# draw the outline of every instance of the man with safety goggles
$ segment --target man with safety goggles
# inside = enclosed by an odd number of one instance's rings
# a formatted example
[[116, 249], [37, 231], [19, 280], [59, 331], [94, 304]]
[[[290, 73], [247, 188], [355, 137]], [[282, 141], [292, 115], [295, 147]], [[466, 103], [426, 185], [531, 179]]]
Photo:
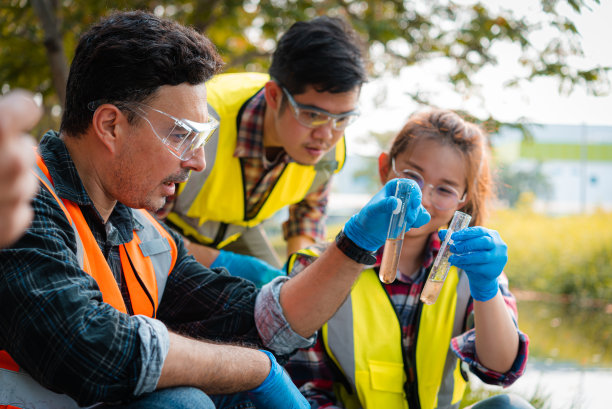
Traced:
[[354, 31], [341, 19], [321, 17], [310, 21], [296, 23], [281, 37], [272, 59], [269, 75], [253, 73], [221, 74], [212, 79], [208, 85], [209, 113], [220, 121], [220, 125], [207, 144], [205, 171], [192, 173], [188, 182], [178, 187], [176, 197], [170, 197], [158, 216], [188, 239], [186, 243], [199, 261], [208, 266], [227, 266], [231, 274], [248, 278], [260, 286], [280, 274], [278, 256], [268, 241], [260, 224], [288, 205], [289, 219], [282, 226], [288, 255], [325, 237], [325, 217], [332, 176], [343, 167], [345, 156], [344, 130], [360, 115], [357, 106], [361, 86], [367, 80], [360, 42]]
[[[155, 135], [165, 146], [167, 150], [180, 160], [185, 161], [191, 159], [198, 148], [205, 145], [214, 132], [219, 127], [219, 123], [214, 117], [209, 116], [208, 121], [204, 123], [197, 122], [187, 119], [179, 119], [163, 111], [142, 103], [136, 102], [113, 102], [117, 107], [128, 111], [139, 117], [148, 124], [151, 130]], [[95, 112], [98, 107], [103, 104], [101, 101], [93, 101], [88, 104], [89, 109]]]
[[[31, 203], [33, 221], [19, 240], [0, 251], [0, 408], [47, 409], [75, 409], [83, 407], [137, 409], [226, 409], [233, 408], [304, 409], [310, 407], [274, 356], [285, 357], [313, 343], [317, 329], [334, 314], [364, 267], [386, 240], [389, 220], [399, 201], [394, 196], [397, 180], [389, 182], [363, 209], [349, 220], [327, 253], [294, 279], [279, 276], [258, 290], [251, 281], [229, 275], [224, 268], [208, 269], [189, 254], [182, 237], [149, 214], [160, 209], [179, 184], [206, 169], [205, 154], [215, 142], [220, 153], [229, 147], [209, 136], [217, 126], [206, 101], [220, 99], [208, 80], [224, 66], [211, 41], [195, 30], [141, 11], [115, 12], [94, 25], [80, 38], [70, 69], [60, 131], [47, 131], [36, 150], [34, 171], [41, 186]], [[404, 222], [410, 227], [420, 227], [430, 219], [420, 202], [421, 194], [415, 182], [409, 180], [413, 190]], [[295, 100], [304, 106], [311, 105], [337, 115], [353, 111], [352, 103], [337, 109], [307, 98], [308, 90]], [[278, 104], [284, 95], [278, 83], [265, 84]], [[285, 121], [296, 119], [290, 108], [281, 113], [275, 104], [268, 107]], [[238, 182], [235, 174], [228, 173], [218, 182], [228, 187]], [[218, 205], [230, 208], [237, 197], [226, 196]], [[342, 126], [341, 117], [330, 117], [328, 128]]]

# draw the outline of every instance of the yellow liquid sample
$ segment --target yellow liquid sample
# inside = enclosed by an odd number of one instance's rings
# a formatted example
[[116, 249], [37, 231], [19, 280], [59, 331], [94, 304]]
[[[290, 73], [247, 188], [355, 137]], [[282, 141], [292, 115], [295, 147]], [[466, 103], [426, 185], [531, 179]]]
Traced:
[[444, 256], [438, 264], [436, 268], [432, 269], [429, 276], [429, 280], [439, 281], [443, 282], [446, 278], [448, 272], [451, 266], [448, 261], [448, 257], [451, 253], [445, 250]]
[[434, 304], [437, 299], [443, 285], [445, 281], [434, 281], [428, 279], [425, 285], [421, 294], [420, 298], [422, 302], [429, 305]]
[[379, 277], [382, 282], [387, 284], [391, 283], [395, 280], [397, 273], [397, 268], [403, 242], [403, 238], [399, 239], [387, 239], [384, 249], [381, 265], [379, 269]]

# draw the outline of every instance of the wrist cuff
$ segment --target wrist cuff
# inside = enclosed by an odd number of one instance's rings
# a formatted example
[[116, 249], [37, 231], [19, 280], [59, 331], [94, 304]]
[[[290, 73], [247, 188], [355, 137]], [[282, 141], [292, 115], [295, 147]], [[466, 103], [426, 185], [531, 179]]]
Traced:
[[355, 261], [361, 264], [370, 265], [374, 265], [376, 262], [376, 258], [375, 253], [367, 250], [365, 250], [358, 246], [349, 238], [345, 235], [342, 229], [336, 237], [335, 241], [337, 246], [346, 256]]
[[498, 279], [496, 277], [493, 283], [487, 286], [477, 286], [470, 283], [470, 291], [473, 299], [478, 301], [485, 302], [495, 297], [499, 291]]

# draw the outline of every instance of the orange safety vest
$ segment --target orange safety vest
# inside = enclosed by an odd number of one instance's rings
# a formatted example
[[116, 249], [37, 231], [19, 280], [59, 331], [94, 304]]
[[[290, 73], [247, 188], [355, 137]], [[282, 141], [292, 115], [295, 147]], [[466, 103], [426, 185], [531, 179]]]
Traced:
[[[134, 314], [155, 318], [167, 277], [174, 267], [177, 256], [177, 247], [171, 235], [145, 210], [133, 210], [133, 216], [144, 228], [138, 232], [134, 231], [132, 240], [119, 248], [120, 259]], [[60, 199], [55, 192], [49, 172], [41, 156], [37, 154], [37, 168], [33, 171], [41, 182], [55, 198], [75, 231], [77, 246], [77, 256], [82, 269], [95, 280], [103, 296], [103, 301], [124, 313], [128, 313], [116, 280], [93, 235], [78, 205], [66, 199]], [[0, 349], [0, 369], [17, 372], [21, 372], [19, 366], [6, 351]], [[4, 404], [10, 402], [0, 402], [0, 409], [19, 409], [18, 407]], [[48, 391], [52, 395], [62, 396]]]

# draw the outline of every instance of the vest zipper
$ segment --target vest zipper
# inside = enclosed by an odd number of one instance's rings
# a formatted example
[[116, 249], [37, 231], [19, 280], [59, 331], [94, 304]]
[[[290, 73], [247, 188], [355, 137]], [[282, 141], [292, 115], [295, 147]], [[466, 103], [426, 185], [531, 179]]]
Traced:
[[206, 245], [211, 247], [213, 248], [217, 248], [218, 244], [222, 242], [224, 240], [228, 227], [228, 223], [220, 222], [219, 223], [219, 227], [215, 236], [212, 243]]
[[[410, 397], [408, 400], [410, 409], [421, 409], [418, 387], [418, 378], [416, 368], [416, 354], [420, 324], [423, 302], [419, 299], [417, 306], [414, 335], [414, 345], [409, 352], [409, 354], [404, 353], [403, 347], [402, 349], [405, 367], [408, 367], [412, 377], [412, 381], [404, 386], [408, 397]], [[410, 392], [410, 395], [407, 394]]]
[[[421, 409], [418, 393], [418, 382], [415, 363], [416, 361], [416, 345], [411, 350], [408, 355], [403, 346], [403, 332], [402, 323], [397, 315], [392, 301], [382, 282], [378, 281], [387, 297], [396, 315], [400, 331], [400, 341], [399, 339], [404, 365], [404, 371], [407, 377], [407, 381], [404, 385], [404, 390], [409, 409]], [[422, 301], [419, 300], [416, 313], [415, 341], [418, 341], [418, 335], [419, 325], [422, 307]], [[378, 269], [374, 270], [378, 273]]]
[[[125, 252], [133, 272], [139, 284], [145, 293], [147, 297], [151, 303], [153, 310], [152, 318], [156, 318], [156, 310], [154, 301], [152, 297], [147, 288], [139, 276], [139, 275], [130, 257], [126, 247], [124, 243], [123, 245], [124, 249]], [[133, 306], [132, 309], [133, 311]]]
[[351, 385], [348, 379], [344, 373], [327, 353], [327, 350], [324, 346], [324, 356], [330, 370], [335, 378], [335, 381], [340, 383], [350, 395], [354, 395], [357, 393]]

